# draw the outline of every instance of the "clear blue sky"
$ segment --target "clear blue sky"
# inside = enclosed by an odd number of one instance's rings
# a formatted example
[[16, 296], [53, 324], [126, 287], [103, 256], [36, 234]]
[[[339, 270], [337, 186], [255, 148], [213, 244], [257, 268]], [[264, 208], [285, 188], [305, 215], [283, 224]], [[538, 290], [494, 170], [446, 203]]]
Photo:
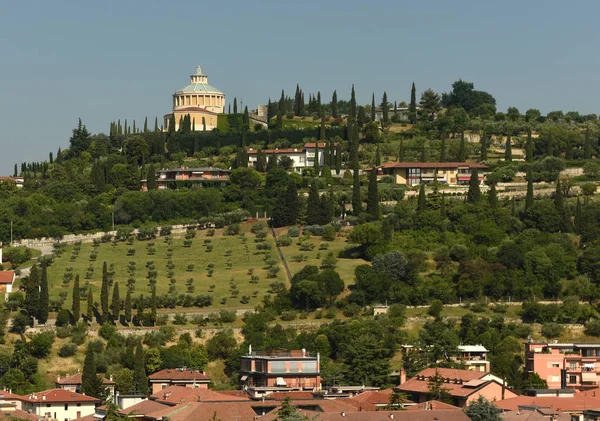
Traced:
[[229, 101], [236, 95], [251, 109], [270, 98], [278, 98], [283, 87], [292, 95], [298, 81], [306, 94], [320, 90], [325, 101], [336, 88], [339, 98], [347, 98], [354, 82], [359, 102], [369, 104], [372, 91], [379, 98], [385, 89], [391, 101], [409, 100], [410, 85], [414, 80], [419, 94], [428, 87], [440, 93], [449, 90], [451, 83], [459, 78], [476, 83], [475, 87], [495, 95], [500, 110], [514, 105], [522, 111], [536, 107], [544, 113], [558, 109], [598, 114], [598, 71], [600, 67], [598, 19], [600, 4], [597, 0], [569, 2], [550, 0], [488, 2], [479, 0], [375, 1], [306, 0], [302, 2], [263, 0], [255, 2], [242, 1], [72, 0], [0, 0], [0, 174], [12, 173], [13, 162], [47, 159], [48, 153], [66, 145], [79, 116], [92, 132], [107, 131], [111, 120], [136, 119], [139, 125], [147, 115], [151, 121], [169, 111], [172, 92], [186, 85], [196, 66], [201, 65], [213, 85], [224, 91]]

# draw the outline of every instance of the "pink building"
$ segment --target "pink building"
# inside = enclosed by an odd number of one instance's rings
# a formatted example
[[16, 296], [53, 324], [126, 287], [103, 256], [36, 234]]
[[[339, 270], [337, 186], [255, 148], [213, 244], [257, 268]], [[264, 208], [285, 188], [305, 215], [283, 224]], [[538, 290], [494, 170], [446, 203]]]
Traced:
[[534, 372], [547, 381], [549, 389], [571, 389], [584, 390], [598, 387], [600, 383], [600, 343], [526, 343], [526, 369], [530, 372]]
[[185, 368], [180, 368], [176, 369], [164, 369], [152, 374], [148, 378], [152, 387], [152, 393], [155, 394], [172, 385], [181, 386], [192, 388], [202, 388], [207, 389], [210, 382], [210, 378], [205, 373], [198, 370], [194, 370]]

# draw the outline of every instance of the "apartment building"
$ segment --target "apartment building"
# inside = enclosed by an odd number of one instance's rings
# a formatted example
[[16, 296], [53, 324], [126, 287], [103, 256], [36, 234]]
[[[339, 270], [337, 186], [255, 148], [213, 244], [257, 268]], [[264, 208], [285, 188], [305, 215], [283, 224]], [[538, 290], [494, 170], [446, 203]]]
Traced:
[[[478, 169], [478, 178], [481, 184], [484, 179], [484, 171], [487, 167], [481, 164], [465, 162], [390, 162], [377, 167], [378, 179], [387, 176], [391, 176], [396, 184], [404, 184], [411, 187], [416, 185], [433, 183], [436, 178], [438, 183], [442, 185], [455, 186], [468, 185], [470, 180], [472, 171]], [[364, 171], [371, 171], [374, 169], [368, 169]]]
[[[275, 155], [279, 161], [283, 157], [289, 158], [292, 162], [292, 166], [291, 170], [300, 174], [303, 168], [313, 168], [315, 159], [318, 159], [319, 167], [323, 167], [325, 164], [325, 160], [327, 151], [326, 148], [327, 144], [324, 142], [318, 142], [318, 155], [317, 152], [317, 142], [306, 142], [303, 148], [269, 149], [270, 150], [262, 150], [268, 160], [271, 155]], [[249, 166], [256, 166], [256, 162], [258, 157], [258, 150], [252, 148], [248, 149]], [[335, 147], [332, 152], [334, 156], [336, 152]]]
[[[229, 176], [232, 170], [209, 167], [205, 168], [187, 168], [167, 169], [163, 169], [156, 171], [156, 184], [158, 190], [175, 189], [185, 188], [212, 187], [225, 186], [229, 181]], [[147, 191], [147, 180], [141, 180], [142, 191]]]
[[[445, 358], [464, 364], [465, 368], [468, 370], [485, 373], [490, 373], [490, 361], [486, 358], [489, 352], [483, 345], [459, 345], [456, 351], [447, 352]], [[416, 347], [412, 345], [403, 345], [402, 350], [404, 354], [411, 352], [424, 352], [421, 348]]]

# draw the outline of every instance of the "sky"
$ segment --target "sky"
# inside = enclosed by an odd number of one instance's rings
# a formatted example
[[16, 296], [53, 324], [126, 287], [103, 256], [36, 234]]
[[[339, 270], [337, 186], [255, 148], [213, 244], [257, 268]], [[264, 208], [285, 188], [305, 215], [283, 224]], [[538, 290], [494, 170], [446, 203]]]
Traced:
[[283, 88], [293, 97], [297, 82], [307, 96], [320, 90], [324, 102], [336, 90], [340, 99], [348, 99], [351, 87], [355, 83], [358, 103], [370, 104], [372, 92], [379, 101], [385, 90], [390, 101], [409, 101], [411, 82], [415, 82], [418, 95], [428, 87], [439, 93], [449, 91], [454, 80], [464, 79], [495, 96], [499, 111], [515, 105], [522, 113], [531, 107], [546, 112], [556, 110], [600, 113], [598, 105], [600, 56], [598, 52], [600, 33], [597, 26], [600, 4], [597, 0], [543, 0], [517, 1], [445, 0], [413, 1], [395, 0], [347, 1], [329, 0], [279, 1], [118, 0], [0, 0], [0, 175], [11, 175], [14, 163], [47, 159], [49, 153], [68, 146], [70, 134], [80, 117], [91, 132], [107, 132], [111, 121], [127, 119], [142, 124], [145, 116], [152, 122], [170, 111], [173, 92], [187, 85], [198, 64], [209, 77], [209, 83], [223, 91], [230, 102], [236, 97], [251, 109], [271, 98], [278, 99]]

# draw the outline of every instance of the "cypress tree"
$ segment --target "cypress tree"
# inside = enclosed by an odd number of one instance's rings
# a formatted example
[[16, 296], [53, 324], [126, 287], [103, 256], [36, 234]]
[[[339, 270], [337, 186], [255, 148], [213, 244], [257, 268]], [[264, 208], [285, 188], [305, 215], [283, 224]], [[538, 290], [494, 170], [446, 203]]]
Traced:
[[408, 114], [409, 120], [411, 124], [415, 124], [416, 122], [417, 115], [416, 102], [416, 89], [415, 84], [413, 81], [411, 89], [410, 102], [408, 109]]
[[87, 317], [89, 321], [93, 321], [94, 311], [94, 307], [93, 296], [91, 288], [88, 288], [87, 305]]
[[315, 175], [318, 177], [320, 173], [319, 151], [319, 142], [317, 139], [315, 142], [315, 148], [314, 165]]
[[127, 123], [127, 119], [125, 119], [124, 122], [124, 130], [123, 134], [128, 134], [129, 128], [128, 124]]
[[397, 161], [400, 162], [404, 162], [405, 158], [404, 147], [403, 143], [403, 139], [400, 139], [400, 147], [399, 149]]
[[336, 91], [334, 90], [332, 97], [331, 106], [331, 110], [332, 116], [333, 118], [337, 118], [339, 116], [338, 112], [338, 108], [337, 95]]
[[426, 208], [426, 200], [425, 187], [424, 183], [421, 182], [420, 187], [418, 198], [417, 207], [417, 213], [419, 214], [423, 212]]
[[497, 209], [498, 199], [495, 182], [494, 184], [493, 182], [490, 187], [490, 189], [487, 196], [489, 205], [493, 209]]
[[300, 91], [299, 84], [297, 84], [294, 100], [294, 114], [297, 116], [301, 116], [302, 112], [301, 105], [300, 106], [302, 96]]
[[168, 133], [174, 133], [176, 128], [176, 125], [174, 113], [172, 113], [169, 118], [168, 123], [168, 125], [167, 129]]
[[238, 113], [237, 104], [237, 99], [238, 98], [234, 97], [233, 108], [233, 113], [236, 114]]
[[315, 181], [313, 180], [310, 185], [308, 197], [307, 202], [307, 217], [306, 219], [307, 225], [319, 225], [321, 218], [320, 199], [317, 185]]
[[567, 140], [565, 148], [566, 148], [565, 153], [565, 158], [568, 160], [572, 160], [574, 151], [573, 150], [573, 146], [570, 138]]
[[101, 399], [104, 395], [105, 390], [102, 379], [97, 373], [96, 366], [96, 358], [92, 348], [88, 347], [87, 349], [83, 367], [82, 378], [81, 393], [90, 396]]
[[377, 145], [375, 161], [375, 165], [377, 166], [381, 165], [381, 164], [380, 146], [378, 142]]
[[191, 131], [194, 132], [196, 131], [195, 120], [195, 116], [192, 120], [192, 126]]
[[382, 100], [382, 123], [387, 125], [389, 121], [389, 108], [387, 96], [387, 94], [384, 90], [384, 92]]
[[574, 220], [574, 225], [575, 231], [577, 234], [581, 234], [582, 230], [582, 213], [580, 199], [578, 195], [576, 206]]
[[461, 133], [460, 145], [459, 147], [458, 158], [459, 162], [465, 162], [466, 160], [466, 147], [465, 142], [464, 129]]
[[353, 84], [352, 86], [351, 95], [351, 99], [349, 105], [349, 117], [353, 119], [354, 120], [354, 124], [356, 124], [357, 110], [356, 106], [355, 89]]
[[377, 173], [377, 168], [375, 167], [369, 172], [369, 179], [367, 199], [367, 206], [366, 211], [369, 216], [371, 220], [379, 220], [379, 198], [378, 194]]
[[426, 142], [427, 141], [423, 140], [421, 151], [420, 161], [422, 162], [426, 162]]
[[561, 186], [560, 178], [558, 178], [556, 184], [556, 188], [555, 192], [554, 201], [555, 208], [561, 219], [562, 231], [567, 232], [572, 231], [572, 227], [570, 215], [569, 211], [567, 207], [564, 202], [564, 198]]
[[202, 117], [202, 121], [203, 131], [206, 131], [207, 130], [206, 125], [206, 121], [205, 117]]
[[256, 170], [264, 173], [266, 170], [267, 164], [266, 155], [260, 148], [257, 152]]
[[486, 161], [487, 159], [487, 151], [488, 147], [487, 142], [487, 134], [485, 129], [483, 129], [481, 136], [481, 161]]
[[279, 105], [279, 111], [278, 115], [281, 116], [286, 113], [286, 103], [284, 91], [282, 88], [281, 98], [280, 96]]
[[133, 127], [132, 131], [135, 135], [136, 131], [136, 123], [134, 118], [133, 123]]
[[102, 273], [101, 292], [100, 300], [102, 313], [103, 322], [107, 321], [109, 316], [109, 292], [107, 264], [104, 260]]
[[145, 117], [143, 129], [143, 132], [146, 133], [148, 132], [148, 121], [147, 117]]
[[321, 107], [321, 118], [320, 129], [319, 140], [323, 140], [323, 141], [327, 140], [326, 134], [325, 123], [325, 112], [324, 107]]
[[154, 284], [152, 285], [151, 296], [151, 320], [153, 325], [155, 325], [157, 318], [157, 304], [156, 289], [156, 285]]
[[591, 159], [592, 157], [592, 148], [590, 136], [590, 129], [591, 128], [587, 127], [584, 140], [584, 159]]
[[41, 324], [45, 324], [48, 319], [49, 309], [49, 290], [47, 274], [47, 265], [45, 261], [43, 261], [42, 266], [41, 276], [40, 283], [40, 294], [39, 311], [37, 316], [38, 320]]
[[371, 113], [371, 121], [376, 121], [376, 110], [374, 92], [372, 95]]
[[445, 195], [443, 192], [441, 196], [440, 209], [440, 215], [442, 219], [444, 219], [446, 218], [445, 201]]
[[250, 126], [249, 112], [247, 106], [244, 107], [243, 118], [242, 122], [243, 124], [243, 129], [245, 130], [249, 130]]
[[39, 312], [40, 292], [40, 275], [38, 267], [35, 263], [31, 269], [28, 277], [23, 283], [25, 294], [25, 300], [24, 304], [25, 308], [29, 315], [36, 318]]
[[336, 175], [339, 175], [341, 171], [342, 156], [341, 145], [339, 142], [335, 146], [336, 150], [335, 155], [335, 167]]
[[266, 171], [267, 173], [276, 168], [277, 168], [278, 164], [277, 161], [277, 157], [275, 153], [273, 153], [269, 156], [266, 167]]
[[120, 300], [118, 282], [114, 283], [113, 291], [112, 300], [111, 304], [112, 316], [115, 321], [118, 321], [120, 316]]
[[154, 127], [154, 132], [159, 132], [158, 120], [156, 116], [155, 118]]
[[75, 277], [73, 288], [72, 305], [72, 311], [74, 323], [78, 322], [81, 316], [80, 297], [80, 281], [78, 273]]
[[530, 167], [527, 171], [527, 186], [526, 201], [525, 210], [528, 211], [533, 205], [534, 200], [533, 181], [533, 176], [531, 168]]
[[18, 168], [16, 163], [15, 162], [14, 167], [13, 177], [17, 177], [18, 175]]
[[516, 205], [516, 200], [514, 195], [511, 199], [511, 214], [514, 218], [515, 217], [517, 216]]
[[553, 139], [552, 132], [550, 129], [548, 133], [547, 148], [546, 152], [547, 156], [553, 156], [554, 154], [554, 143]]
[[131, 292], [131, 288], [127, 288], [126, 296], [124, 304], [124, 319], [127, 324], [131, 323], [132, 315], [132, 309]]
[[157, 188], [156, 174], [154, 166], [152, 164], [148, 166], [147, 177], [147, 187], [148, 191], [154, 190], [158, 189]]
[[469, 188], [467, 194], [467, 202], [472, 203], [478, 203], [481, 198], [481, 193], [480, 189], [478, 173], [477, 169], [473, 169], [471, 172], [471, 175], [469, 183]]
[[145, 367], [143, 350], [141, 342], [137, 343], [134, 362], [134, 391], [143, 394], [147, 394], [148, 390], [148, 379], [146, 375]]
[[527, 162], [531, 162], [533, 161], [534, 153], [534, 147], [532, 137], [531, 128], [528, 128], [528, 131], [526, 145], [526, 160]]
[[506, 144], [505, 149], [505, 160], [508, 162], [512, 162], [512, 150], [511, 139], [510, 130], [507, 134]]
[[229, 104], [228, 107], [228, 114], [232, 114], [231, 111], [231, 104]]
[[445, 162], [446, 160], [446, 139], [444, 134], [442, 134], [441, 144], [440, 151], [440, 159], [439, 157], [440, 162]]

